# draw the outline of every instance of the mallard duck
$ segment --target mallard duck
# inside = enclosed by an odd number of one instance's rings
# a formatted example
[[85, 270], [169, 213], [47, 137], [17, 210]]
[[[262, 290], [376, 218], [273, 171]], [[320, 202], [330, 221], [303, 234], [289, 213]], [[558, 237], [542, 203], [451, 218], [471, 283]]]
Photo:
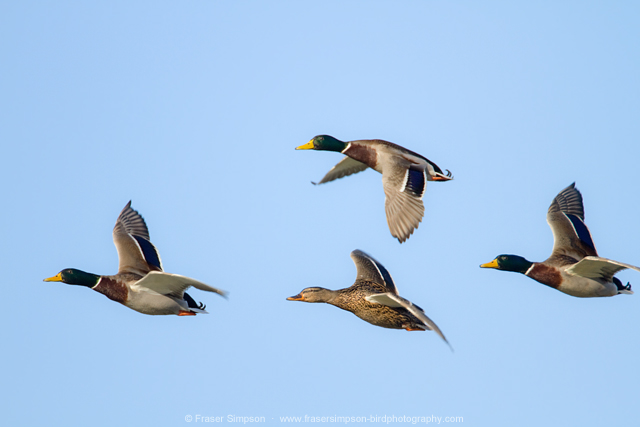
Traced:
[[382, 140], [359, 140], [344, 142], [327, 135], [319, 135], [310, 140], [307, 144], [297, 147], [298, 151], [310, 149], [341, 152], [347, 156], [332, 168], [317, 184], [321, 184], [362, 171], [369, 167], [382, 174], [383, 187], [386, 196], [385, 207], [388, 225], [391, 233], [401, 243], [405, 241], [419, 225], [424, 215], [424, 205], [422, 200], [426, 187], [427, 181], [447, 181], [453, 179], [451, 173], [447, 170], [446, 176], [437, 165], [421, 155], [393, 143]]
[[185, 291], [192, 286], [200, 290], [212, 292], [225, 296], [225, 292], [188, 277], [164, 272], [158, 251], [150, 241], [148, 229], [144, 220], [138, 212], [131, 208], [130, 201], [121, 212], [113, 230], [113, 238], [119, 257], [119, 269], [117, 274], [109, 276], [92, 274], [76, 269], [64, 269], [55, 276], [45, 279], [46, 282], [60, 282], [88, 287], [138, 312], [151, 315], [167, 315], [192, 316], [198, 313], [207, 313], [203, 304], [197, 304]]
[[422, 309], [399, 295], [393, 280], [386, 268], [372, 257], [361, 250], [354, 250], [350, 255], [357, 269], [357, 275], [355, 283], [347, 288], [336, 290], [331, 290], [319, 287], [309, 287], [304, 289], [297, 295], [286, 299], [292, 301], [301, 301], [313, 303], [327, 303], [351, 312], [367, 322], [380, 327], [395, 329], [404, 329], [408, 331], [417, 331], [434, 330], [443, 340], [449, 344], [442, 332], [434, 322], [426, 316]]
[[573, 183], [558, 194], [553, 201], [547, 213], [547, 221], [551, 228], [554, 238], [554, 244], [551, 256], [543, 262], [531, 262], [520, 256], [512, 255], [500, 255], [491, 262], [481, 265], [482, 268], [490, 268], [521, 273], [537, 281], [567, 294], [577, 297], [602, 297], [623, 294], [633, 294], [629, 283], [625, 286], [613, 275], [620, 271], [626, 269], [640, 270], [635, 266], [599, 257], [588, 228], [584, 222], [584, 212], [582, 196]]

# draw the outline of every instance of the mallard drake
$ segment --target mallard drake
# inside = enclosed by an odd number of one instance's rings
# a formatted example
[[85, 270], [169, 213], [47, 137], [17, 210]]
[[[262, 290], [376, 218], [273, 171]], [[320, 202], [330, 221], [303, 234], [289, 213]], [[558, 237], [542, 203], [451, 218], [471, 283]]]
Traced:
[[537, 281], [567, 294], [577, 297], [602, 297], [623, 294], [633, 294], [629, 283], [625, 286], [613, 275], [620, 271], [626, 269], [640, 270], [635, 266], [599, 257], [588, 228], [584, 222], [584, 210], [582, 196], [573, 183], [556, 196], [548, 210], [547, 219], [554, 236], [554, 244], [551, 256], [543, 262], [531, 262], [520, 256], [512, 255], [500, 255], [490, 262], [479, 266], [483, 268], [490, 268], [521, 273]]
[[398, 239], [400, 243], [405, 241], [419, 225], [424, 215], [424, 205], [422, 200], [426, 187], [427, 181], [447, 181], [453, 179], [451, 173], [447, 170], [446, 176], [437, 165], [421, 155], [393, 143], [382, 140], [359, 140], [344, 142], [327, 135], [319, 135], [310, 140], [307, 144], [297, 147], [298, 150], [323, 150], [341, 152], [347, 156], [331, 169], [318, 184], [329, 182], [364, 170], [369, 167], [382, 174], [383, 187], [386, 197], [385, 206], [387, 221], [391, 234]]
[[45, 279], [46, 282], [60, 282], [88, 287], [138, 312], [151, 315], [168, 315], [191, 316], [197, 313], [207, 313], [203, 304], [197, 304], [185, 291], [191, 286], [204, 291], [213, 292], [225, 297], [225, 292], [188, 277], [164, 272], [158, 251], [150, 241], [148, 229], [144, 220], [138, 212], [131, 208], [130, 201], [121, 212], [113, 230], [113, 238], [119, 257], [119, 269], [117, 274], [109, 276], [92, 274], [76, 269], [64, 269], [55, 276]]
[[393, 280], [386, 268], [372, 257], [361, 250], [354, 250], [350, 255], [357, 269], [357, 275], [355, 283], [347, 288], [336, 290], [331, 290], [319, 287], [304, 288], [298, 295], [286, 298], [291, 301], [301, 301], [313, 303], [327, 303], [351, 312], [367, 322], [380, 327], [396, 329], [404, 329], [408, 331], [417, 331], [434, 330], [443, 340], [449, 344], [442, 332], [434, 322], [426, 316], [422, 309], [399, 295]]

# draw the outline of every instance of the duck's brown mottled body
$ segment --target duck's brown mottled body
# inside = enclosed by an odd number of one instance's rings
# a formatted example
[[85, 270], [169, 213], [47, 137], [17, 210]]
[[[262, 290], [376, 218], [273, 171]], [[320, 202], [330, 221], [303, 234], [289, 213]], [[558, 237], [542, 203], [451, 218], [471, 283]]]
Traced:
[[406, 309], [402, 307], [389, 307], [376, 303], [372, 303], [366, 300], [366, 296], [387, 292], [386, 287], [369, 281], [357, 281], [353, 286], [344, 289], [338, 290], [335, 298], [327, 303], [347, 311], [351, 312], [363, 320], [374, 325], [386, 328], [397, 329], [406, 329], [425, 330], [418, 327], [423, 323], [414, 316]]

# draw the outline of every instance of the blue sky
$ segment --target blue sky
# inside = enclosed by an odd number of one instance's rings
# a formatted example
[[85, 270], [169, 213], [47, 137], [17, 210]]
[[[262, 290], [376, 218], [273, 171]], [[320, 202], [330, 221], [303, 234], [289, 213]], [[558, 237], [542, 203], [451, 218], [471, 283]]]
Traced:
[[[462, 416], [466, 426], [625, 425], [637, 417], [639, 295], [594, 299], [575, 299], [516, 274], [478, 268], [501, 253], [515, 253], [539, 262], [550, 254], [553, 238], [544, 216], [555, 195], [574, 180], [584, 197], [586, 220], [600, 255], [640, 266], [638, 177], [640, 92], [638, 47], [640, 8], [631, 2], [338, 2], [115, 2], [6, 2], [0, 6], [0, 137], [3, 143], [1, 236], [5, 293], [3, 313], [4, 419], [8, 425], [186, 425], [185, 416], [262, 416], [273, 425], [283, 416]], [[229, 300], [195, 290], [190, 294], [212, 313], [190, 318], [141, 315], [84, 288], [41, 281], [68, 266], [104, 275], [117, 272], [117, 255], [110, 235], [118, 214], [129, 200], [145, 219], [167, 272], [186, 275], [229, 291]], [[311, 186], [342, 158], [338, 153], [294, 151], [318, 133], [346, 140], [380, 138], [402, 145], [453, 171], [454, 181], [428, 184], [425, 217], [417, 232], [402, 246], [388, 233], [380, 174], [370, 170], [320, 187]], [[348, 254], [356, 248], [370, 253], [390, 271], [401, 294], [422, 307], [450, 339], [454, 353], [434, 334], [376, 328], [333, 306], [285, 301], [306, 286], [341, 288], [352, 285], [356, 271]], [[626, 270], [617, 276], [640, 291], [640, 274]]]

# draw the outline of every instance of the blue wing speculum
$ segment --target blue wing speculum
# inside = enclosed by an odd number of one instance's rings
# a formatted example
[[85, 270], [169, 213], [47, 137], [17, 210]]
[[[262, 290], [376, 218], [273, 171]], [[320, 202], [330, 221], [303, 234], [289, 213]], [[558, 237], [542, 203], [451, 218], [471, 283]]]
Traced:
[[426, 173], [425, 169], [420, 170], [411, 168], [409, 168], [407, 172], [407, 177], [404, 189], [402, 190], [412, 194], [421, 199], [425, 191], [426, 183]]
[[147, 263], [156, 267], [162, 270], [162, 265], [157, 251], [154, 245], [150, 242], [142, 237], [136, 235], [132, 235], [137, 242], [141, 249], [144, 257]]
[[587, 227], [584, 223], [581, 218], [574, 214], [570, 214], [564, 213], [571, 222], [576, 233], [579, 239], [586, 245], [595, 251], [596, 251], [592, 238], [589, 231]]

